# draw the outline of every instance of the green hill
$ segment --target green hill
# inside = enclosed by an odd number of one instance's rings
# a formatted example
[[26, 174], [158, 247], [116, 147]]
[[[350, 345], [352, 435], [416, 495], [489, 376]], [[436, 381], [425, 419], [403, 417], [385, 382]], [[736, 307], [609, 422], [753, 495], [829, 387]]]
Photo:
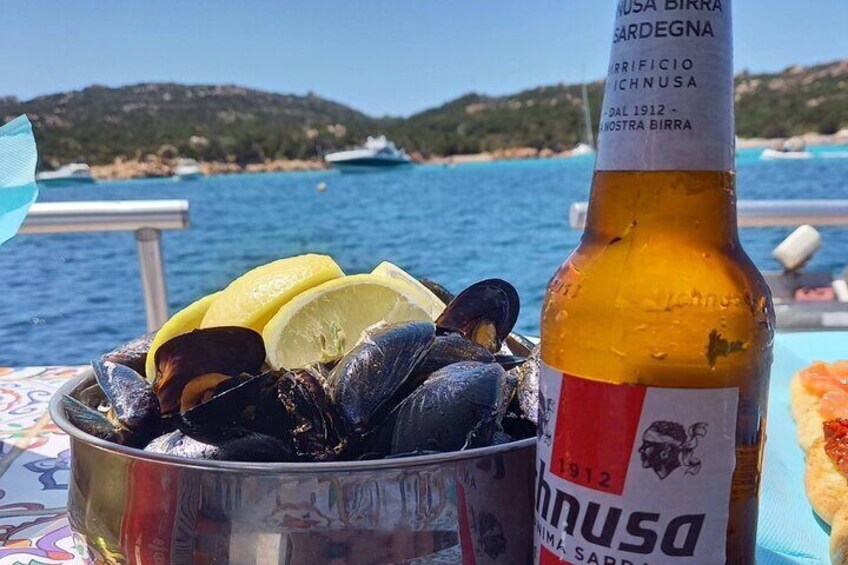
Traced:
[[[407, 118], [373, 118], [346, 106], [314, 95], [301, 96], [277, 94], [228, 85], [141, 84], [117, 88], [94, 86], [81, 90], [20, 101], [12, 97], [0, 98], [0, 123], [24, 112], [34, 123], [44, 164], [49, 167], [77, 159], [94, 164], [108, 163], [118, 156], [130, 158], [150, 153], [186, 155], [208, 161], [229, 161], [244, 164], [273, 159], [305, 159], [361, 142], [367, 134], [384, 132], [408, 150], [427, 156], [473, 153], [515, 147], [560, 150], [573, 146], [583, 135], [580, 85], [559, 85], [535, 88], [499, 98], [472, 93]], [[848, 59], [811, 67], [794, 67], [772, 74], [741, 73], [737, 78], [737, 128], [741, 137], [780, 137], [811, 132], [830, 134], [848, 126]], [[604, 84], [599, 81], [588, 85], [593, 121], [597, 123]]]

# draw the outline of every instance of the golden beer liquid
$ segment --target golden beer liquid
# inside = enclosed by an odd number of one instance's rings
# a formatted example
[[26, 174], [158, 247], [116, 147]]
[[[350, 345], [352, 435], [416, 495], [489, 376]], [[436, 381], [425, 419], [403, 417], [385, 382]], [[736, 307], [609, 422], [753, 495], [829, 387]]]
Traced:
[[570, 375], [602, 382], [680, 388], [739, 387], [739, 409], [737, 418], [736, 463], [731, 492], [726, 554], [727, 564], [754, 563], [759, 482], [763, 448], [774, 317], [768, 286], [739, 243], [736, 221], [735, 174], [730, 172], [595, 172], [587, 224], [581, 244], [564, 263], [549, 284], [542, 315], [542, 356], [544, 363]]

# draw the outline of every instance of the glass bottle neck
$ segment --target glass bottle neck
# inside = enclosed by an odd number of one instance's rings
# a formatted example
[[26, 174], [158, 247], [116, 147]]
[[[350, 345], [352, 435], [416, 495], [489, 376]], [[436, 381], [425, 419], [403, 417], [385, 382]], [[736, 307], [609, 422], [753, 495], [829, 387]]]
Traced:
[[738, 242], [735, 184], [735, 172], [652, 171], [648, 172], [595, 172], [584, 238], [608, 243], [636, 234], [648, 241], [654, 238], [667, 238], [674, 242], [715, 247], [735, 246]]

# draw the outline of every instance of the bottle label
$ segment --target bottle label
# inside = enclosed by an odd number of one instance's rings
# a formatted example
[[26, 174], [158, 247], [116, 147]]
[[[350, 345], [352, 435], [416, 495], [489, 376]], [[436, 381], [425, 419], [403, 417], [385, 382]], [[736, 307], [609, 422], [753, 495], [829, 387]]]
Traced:
[[735, 466], [735, 434], [739, 393], [737, 388], [697, 389], [677, 389], [605, 383], [569, 376], [543, 364], [540, 382], [540, 415], [535, 494], [537, 564], [611, 563], [636, 565], [683, 564], [724, 564], [732, 478]]
[[735, 169], [734, 99], [731, 0], [619, 0], [603, 107], [599, 127], [599, 143], [596, 169], [600, 171], [726, 171]]

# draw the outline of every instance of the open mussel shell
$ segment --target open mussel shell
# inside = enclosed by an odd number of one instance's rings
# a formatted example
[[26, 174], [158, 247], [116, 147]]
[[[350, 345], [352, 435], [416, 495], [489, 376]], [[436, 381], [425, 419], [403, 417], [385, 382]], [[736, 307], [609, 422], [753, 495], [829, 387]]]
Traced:
[[160, 400], [162, 413], [167, 415], [178, 411], [183, 390], [192, 379], [201, 375], [216, 374], [235, 376], [245, 373], [253, 375], [259, 372], [265, 360], [265, 349], [261, 336], [255, 331], [240, 327], [215, 327], [197, 330], [175, 337], [161, 345], [157, 350], [155, 356], [157, 375], [154, 381], [154, 389]]
[[134, 370], [126, 366], [107, 361], [92, 361], [92, 366], [96, 380], [110, 406], [115, 418], [121, 426], [129, 430], [140, 431], [153, 428], [158, 424], [160, 417], [160, 407], [158, 398], [151, 388], [149, 382]]
[[325, 391], [322, 378], [312, 369], [298, 369], [283, 374], [277, 382], [277, 398], [286, 412], [287, 434], [291, 437], [296, 457], [301, 460], [312, 461], [328, 461], [337, 459], [344, 452], [346, 445], [345, 433], [341, 417], [338, 413], [337, 408]]
[[520, 310], [520, 301], [516, 289], [509, 283], [500, 279], [488, 279], [477, 283], [467, 288], [454, 298], [436, 321], [437, 325], [458, 330], [471, 340], [483, 346], [492, 353], [499, 352], [503, 343], [514, 327]]
[[364, 340], [342, 359], [330, 374], [328, 385], [333, 401], [339, 409], [349, 439], [357, 438], [376, 426], [408, 392], [408, 381], [414, 370], [430, 349], [435, 339], [435, 327], [432, 323], [416, 322], [380, 327], [367, 335]]
[[181, 400], [181, 411], [177, 420], [177, 427], [183, 431], [190, 433], [195, 430], [213, 429], [220, 426], [235, 425], [239, 422], [242, 414], [247, 408], [258, 404], [262, 386], [277, 377], [271, 372], [254, 376], [226, 377], [222, 380], [212, 379], [208, 381], [210, 387], [203, 395], [204, 399], [189, 407], [185, 405], [187, 401], [185, 392], [193, 383], [205, 380], [203, 376], [196, 378], [187, 385]]
[[238, 428], [220, 428], [216, 437], [206, 436], [201, 439], [191, 436], [180, 430], [174, 431], [156, 438], [145, 447], [145, 451], [192, 459], [255, 462], [279, 462], [291, 460], [291, 448], [287, 443], [278, 438]]
[[65, 394], [62, 398], [62, 403], [66, 414], [69, 420], [79, 429], [95, 437], [115, 443], [123, 443], [124, 439], [120, 430], [102, 413]]
[[108, 361], [129, 367], [143, 377], [145, 377], [145, 365], [147, 356], [156, 333], [157, 332], [150, 332], [132, 340], [122, 345], [110, 352], [102, 356], [101, 360]]
[[499, 424], [498, 419], [502, 401], [502, 389], [506, 375], [502, 367], [494, 363], [460, 362], [443, 368], [432, 375], [401, 404], [397, 408], [376, 436], [386, 436], [386, 428], [391, 428], [390, 454], [398, 454], [430, 451], [447, 452], [489, 445]]
[[437, 335], [432, 346], [415, 370], [418, 384], [422, 383], [431, 374], [449, 365], [462, 361], [476, 361], [484, 363], [495, 363], [495, 356], [482, 346], [468, 339], [459, 333], [449, 332]]

